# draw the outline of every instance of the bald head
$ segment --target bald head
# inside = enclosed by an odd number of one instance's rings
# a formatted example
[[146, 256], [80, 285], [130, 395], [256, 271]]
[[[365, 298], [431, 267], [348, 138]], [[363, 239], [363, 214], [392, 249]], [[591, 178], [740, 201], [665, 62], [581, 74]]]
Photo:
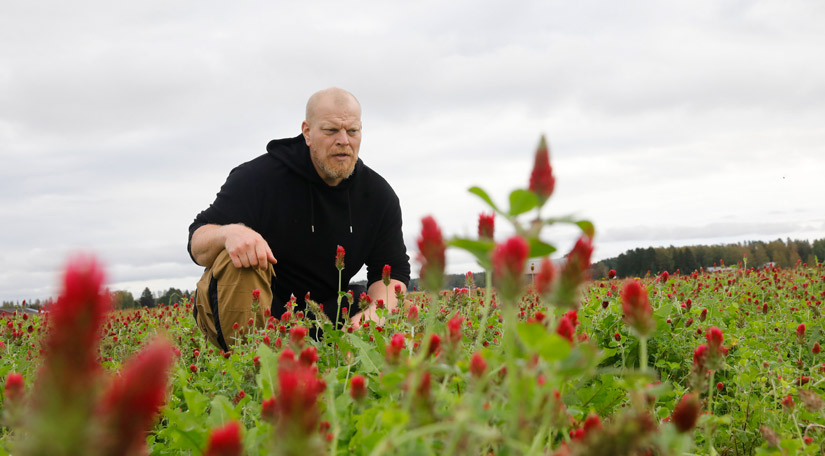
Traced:
[[316, 118], [319, 110], [332, 108], [333, 109], [343, 109], [345, 108], [356, 109], [360, 119], [360, 114], [361, 108], [360, 104], [354, 95], [347, 91], [336, 87], [331, 87], [317, 92], [312, 95], [307, 102], [306, 109], [306, 121], [311, 124]]

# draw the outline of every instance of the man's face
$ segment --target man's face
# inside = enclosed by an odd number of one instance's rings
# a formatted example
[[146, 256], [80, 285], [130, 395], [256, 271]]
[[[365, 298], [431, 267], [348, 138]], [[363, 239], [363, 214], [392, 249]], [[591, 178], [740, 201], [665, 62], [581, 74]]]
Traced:
[[313, 115], [302, 124], [303, 133], [307, 144], [310, 149], [311, 159], [316, 170], [323, 180], [330, 186], [335, 186], [352, 174], [357, 160], [361, 137], [360, 107], [354, 100], [324, 99], [318, 103]]

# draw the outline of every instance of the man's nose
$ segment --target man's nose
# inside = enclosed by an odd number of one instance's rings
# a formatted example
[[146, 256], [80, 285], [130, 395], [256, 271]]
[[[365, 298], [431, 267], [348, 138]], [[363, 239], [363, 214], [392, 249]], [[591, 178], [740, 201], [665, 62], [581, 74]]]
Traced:
[[348, 145], [349, 141], [349, 136], [347, 132], [348, 131], [343, 129], [338, 133], [337, 138], [337, 142], [342, 145]]

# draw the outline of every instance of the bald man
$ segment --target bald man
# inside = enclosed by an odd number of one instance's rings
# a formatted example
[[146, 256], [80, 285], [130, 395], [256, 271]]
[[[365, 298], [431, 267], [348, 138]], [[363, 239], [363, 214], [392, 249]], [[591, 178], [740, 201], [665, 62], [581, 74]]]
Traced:
[[[360, 102], [350, 93], [336, 87], [314, 93], [308, 100], [301, 134], [296, 137], [269, 141], [266, 153], [233, 169], [211, 206], [198, 215], [190, 226], [188, 250], [194, 262], [207, 268], [197, 287], [195, 318], [201, 330], [212, 343], [227, 351], [234, 342], [239, 328], [248, 328], [251, 320], [260, 328], [265, 323], [264, 309], [269, 308], [273, 316], [280, 319], [291, 296], [296, 296], [300, 310], [306, 293], [323, 305], [323, 310], [332, 321], [336, 321], [338, 280], [335, 258], [338, 244], [346, 249], [345, 266], [342, 272], [342, 291], [350, 290], [349, 281], [366, 263], [367, 269], [367, 293], [374, 301], [387, 299], [387, 288], [381, 279], [384, 265], [391, 266], [390, 301], [386, 306], [391, 309], [396, 306], [394, 288], [399, 284], [405, 292], [409, 282], [410, 265], [403, 240], [400, 202], [388, 183], [359, 159], [362, 131]], [[252, 305], [252, 292], [260, 289], [260, 306], [255, 310]], [[374, 305], [362, 315], [368, 319], [376, 319]]]

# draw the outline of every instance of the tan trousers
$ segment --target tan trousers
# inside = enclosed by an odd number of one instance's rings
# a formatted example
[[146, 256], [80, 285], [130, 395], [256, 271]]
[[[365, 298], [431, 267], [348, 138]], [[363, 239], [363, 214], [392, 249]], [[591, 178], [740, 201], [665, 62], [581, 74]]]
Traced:
[[[206, 269], [196, 288], [195, 317], [198, 327], [210, 342], [224, 351], [228, 351], [254, 328], [264, 328], [265, 320], [264, 311], [271, 306], [272, 299], [271, 282], [274, 271], [271, 263], [266, 271], [256, 267], [236, 269], [226, 250], [222, 250], [211, 267]], [[255, 311], [252, 291], [256, 289], [260, 291], [259, 303]], [[253, 325], [249, 324], [252, 319]]]

